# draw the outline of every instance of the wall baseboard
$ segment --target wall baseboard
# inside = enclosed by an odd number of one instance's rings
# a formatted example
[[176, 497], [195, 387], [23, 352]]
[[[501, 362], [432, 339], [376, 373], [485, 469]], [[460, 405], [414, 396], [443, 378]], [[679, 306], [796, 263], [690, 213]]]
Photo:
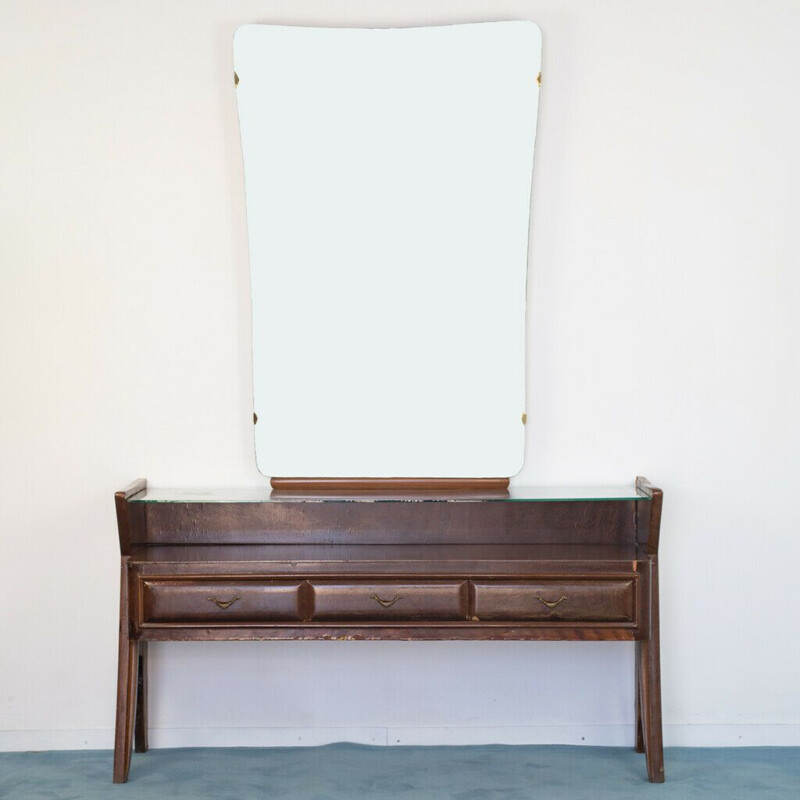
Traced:
[[[150, 745], [154, 748], [202, 747], [272, 747], [315, 746], [344, 741], [369, 745], [414, 745], [557, 744], [626, 747], [633, 747], [633, 725], [553, 725], [549, 726], [404, 727], [252, 728], [154, 728], [149, 731]], [[664, 726], [665, 746], [673, 747], [800, 746], [800, 724], [675, 724]], [[113, 748], [113, 729], [79, 730], [0, 730], [0, 751], [87, 750]]]

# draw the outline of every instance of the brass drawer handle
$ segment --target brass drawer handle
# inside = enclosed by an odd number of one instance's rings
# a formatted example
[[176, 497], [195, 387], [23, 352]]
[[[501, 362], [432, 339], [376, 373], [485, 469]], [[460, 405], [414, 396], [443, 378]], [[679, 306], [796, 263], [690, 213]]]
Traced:
[[241, 599], [239, 596], [234, 596], [231, 600], [225, 601], [219, 600], [214, 597], [207, 598], [221, 609], [226, 609], [233, 605], [236, 602]]
[[556, 601], [548, 601], [543, 599], [541, 595], [537, 595], [536, 599], [543, 603], [547, 607], [553, 609], [557, 607], [563, 601], [567, 600], [567, 596], [562, 596]]
[[395, 604], [399, 600], [403, 599], [403, 597], [399, 595], [396, 596], [390, 600], [384, 600], [380, 598], [375, 594], [370, 597], [380, 604], [383, 608], [389, 608]]

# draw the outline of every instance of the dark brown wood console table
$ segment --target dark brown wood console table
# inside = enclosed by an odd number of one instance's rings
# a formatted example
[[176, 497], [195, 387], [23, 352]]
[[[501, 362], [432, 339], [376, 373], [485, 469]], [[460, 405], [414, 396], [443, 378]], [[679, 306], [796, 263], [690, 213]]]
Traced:
[[133, 743], [137, 752], [147, 751], [147, 643], [153, 641], [307, 639], [500, 640], [634, 640], [636, 644], [636, 750], [646, 753], [648, 777], [656, 783], [664, 780], [661, 720], [657, 558], [662, 492], [640, 477], [631, 489], [515, 490], [497, 495], [443, 494], [302, 497], [259, 490], [219, 492], [151, 491], [142, 480], [115, 494], [122, 562], [114, 782], [127, 781]]

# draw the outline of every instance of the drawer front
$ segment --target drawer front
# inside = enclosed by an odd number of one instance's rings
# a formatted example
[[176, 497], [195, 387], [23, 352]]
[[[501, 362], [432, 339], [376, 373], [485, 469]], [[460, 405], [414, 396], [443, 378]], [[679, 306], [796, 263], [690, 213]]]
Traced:
[[300, 607], [300, 593], [301, 581], [284, 582], [274, 581], [207, 581], [195, 579], [191, 580], [142, 580], [141, 587], [140, 622], [144, 624], [153, 623], [226, 623], [298, 621], [302, 619]]
[[362, 622], [466, 620], [467, 616], [467, 583], [462, 581], [436, 582], [377, 581], [343, 583], [313, 582], [314, 604], [313, 621], [344, 621], [357, 620]]
[[632, 622], [635, 618], [635, 580], [614, 580], [556, 581], [524, 581], [516, 582], [494, 581], [473, 581], [475, 596], [475, 615], [479, 621], [515, 621], [538, 620], [597, 622]]

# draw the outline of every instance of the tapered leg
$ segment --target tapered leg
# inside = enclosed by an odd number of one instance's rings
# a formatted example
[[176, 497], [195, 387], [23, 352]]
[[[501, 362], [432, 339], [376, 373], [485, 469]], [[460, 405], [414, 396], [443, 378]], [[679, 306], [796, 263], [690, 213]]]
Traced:
[[138, 670], [134, 741], [135, 752], [142, 753], [147, 752], [148, 748], [147, 731], [147, 641], [140, 641], [138, 645], [138, 657], [137, 662]]
[[641, 671], [640, 667], [641, 653], [641, 642], [637, 641], [635, 644], [635, 715], [636, 719], [635, 726], [635, 750], [639, 753], [644, 753], [644, 734], [642, 722], [641, 683], [640, 675]]
[[129, 770], [134, 726], [137, 680], [138, 642], [129, 637], [127, 559], [123, 558], [122, 565], [118, 667], [117, 697], [113, 779], [114, 783], [123, 783], [127, 781]]
[[638, 665], [640, 684], [640, 705], [648, 776], [651, 782], [661, 783], [665, 780], [663, 754], [661, 703], [659, 615], [658, 590], [658, 568], [656, 559], [652, 560], [652, 598], [650, 639], [639, 643]]

